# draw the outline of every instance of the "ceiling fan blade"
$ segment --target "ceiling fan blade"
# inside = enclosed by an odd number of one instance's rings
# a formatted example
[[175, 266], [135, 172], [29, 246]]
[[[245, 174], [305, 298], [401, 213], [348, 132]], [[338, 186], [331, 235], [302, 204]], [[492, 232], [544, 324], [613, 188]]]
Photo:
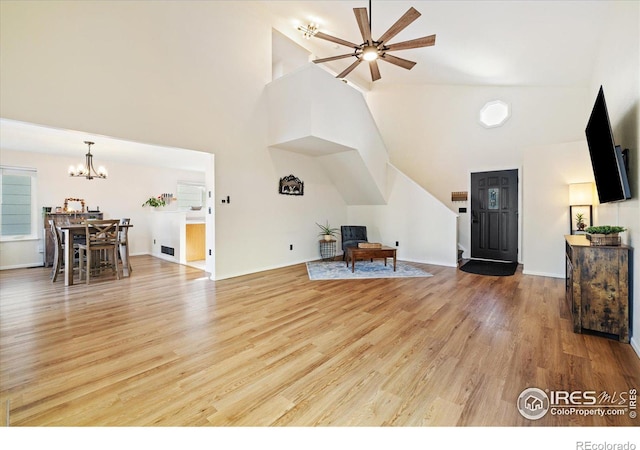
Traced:
[[371, 30], [366, 8], [354, 8], [353, 10], [364, 42], [372, 44], [373, 42], [371, 35]]
[[356, 55], [353, 53], [349, 53], [351, 54], [347, 54], [329, 57], [317, 59], [312, 62], [316, 63], [322, 63], [331, 61], [350, 57], [354, 57]]
[[355, 62], [348, 67], [342, 72], [338, 75], [337, 74], [336, 78], [344, 78], [362, 62], [362, 59], [358, 58]]
[[415, 66], [416, 62], [411, 61], [401, 58], [396, 57], [385, 53], [385, 54], [381, 56], [381, 60], [382, 60], [409, 70]]
[[376, 81], [380, 79], [381, 77], [378, 65], [376, 60], [372, 60], [374, 61], [369, 61], [369, 65], [371, 74], [372, 81]]
[[404, 15], [383, 34], [378, 40], [378, 42], [385, 43], [391, 39], [415, 20], [421, 15], [415, 8], [411, 7]]
[[349, 47], [356, 48], [360, 47], [359, 46], [359, 45], [342, 39], [331, 36], [321, 32], [318, 32], [313, 36], [322, 39], [342, 45]]
[[410, 49], [431, 46], [435, 44], [436, 35], [432, 35], [424, 37], [398, 43], [392, 44], [385, 46], [385, 51], [390, 51]]

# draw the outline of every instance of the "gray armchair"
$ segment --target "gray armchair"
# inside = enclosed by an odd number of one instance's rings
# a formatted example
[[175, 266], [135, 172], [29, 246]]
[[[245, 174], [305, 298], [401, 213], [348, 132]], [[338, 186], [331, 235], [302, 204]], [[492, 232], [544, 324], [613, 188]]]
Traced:
[[359, 242], [368, 242], [366, 226], [350, 226], [341, 226], [342, 249], [343, 251], [343, 261], [346, 253], [346, 247], [357, 247]]

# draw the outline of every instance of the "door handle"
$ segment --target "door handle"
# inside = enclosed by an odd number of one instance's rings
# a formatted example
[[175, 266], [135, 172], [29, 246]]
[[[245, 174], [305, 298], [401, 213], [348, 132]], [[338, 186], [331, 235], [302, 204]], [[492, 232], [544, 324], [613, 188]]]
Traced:
[[472, 219], [472, 223], [478, 223], [477, 211], [473, 210], [471, 212]]

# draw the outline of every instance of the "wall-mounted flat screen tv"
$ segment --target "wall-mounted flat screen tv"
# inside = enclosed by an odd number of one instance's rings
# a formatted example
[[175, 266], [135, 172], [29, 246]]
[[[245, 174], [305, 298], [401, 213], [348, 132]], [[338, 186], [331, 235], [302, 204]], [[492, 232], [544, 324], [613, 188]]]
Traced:
[[621, 147], [615, 145], [603, 89], [601, 85], [585, 131], [597, 190], [600, 203], [605, 203], [625, 200], [631, 198], [631, 194], [628, 179], [626, 153], [622, 151]]

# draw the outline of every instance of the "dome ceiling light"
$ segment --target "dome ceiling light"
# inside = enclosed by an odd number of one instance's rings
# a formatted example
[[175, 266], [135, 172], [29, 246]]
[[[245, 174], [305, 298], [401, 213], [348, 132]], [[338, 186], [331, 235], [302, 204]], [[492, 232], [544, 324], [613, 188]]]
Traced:
[[480, 111], [479, 116], [479, 120], [482, 125], [487, 128], [493, 128], [501, 126], [508, 120], [511, 114], [509, 104], [506, 103], [500, 100], [495, 100], [486, 103]]

